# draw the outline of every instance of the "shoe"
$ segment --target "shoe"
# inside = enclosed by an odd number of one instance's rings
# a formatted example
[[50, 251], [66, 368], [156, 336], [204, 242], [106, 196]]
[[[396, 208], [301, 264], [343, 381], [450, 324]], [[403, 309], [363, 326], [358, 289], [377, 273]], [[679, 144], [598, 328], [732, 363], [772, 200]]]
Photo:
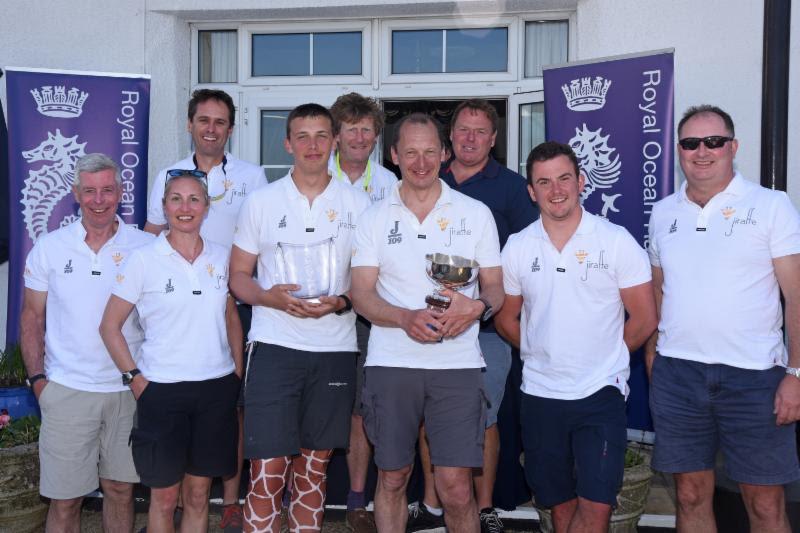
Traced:
[[409, 514], [406, 529], [406, 533], [422, 531], [433, 529], [443, 528], [445, 525], [443, 516], [438, 516], [434, 515], [428, 511], [424, 504], [418, 502], [409, 505]]
[[346, 525], [354, 533], [377, 533], [377, 529], [375, 524], [373, 515], [365, 509], [358, 509], [354, 510], [350, 510], [346, 512]]
[[222, 509], [222, 517], [219, 526], [225, 533], [242, 533], [243, 523], [243, 514], [241, 506], [237, 503], [224, 505]]
[[480, 511], [479, 516], [481, 531], [481, 533], [504, 533], [504, 528], [502, 523], [496, 512], [493, 508], [487, 508]]

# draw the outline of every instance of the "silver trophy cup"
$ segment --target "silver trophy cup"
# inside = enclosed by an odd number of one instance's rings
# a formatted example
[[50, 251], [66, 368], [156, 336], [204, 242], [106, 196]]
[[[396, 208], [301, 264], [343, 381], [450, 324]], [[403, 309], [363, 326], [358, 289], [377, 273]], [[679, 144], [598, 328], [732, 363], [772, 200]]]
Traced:
[[477, 278], [479, 271], [479, 265], [476, 261], [458, 256], [438, 253], [426, 254], [426, 272], [429, 279], [437, 286], [437, 290], [426, 297], [425, 301], [429, 309], [443, 311], [448, 308], [451, 302], [450, 298], [439, 293], [443, 289], [457, 290], [471, 285]]
[[333, 237], [313, 243], [305, 244], [278, 243], [276, 253], [276, 264], [279, 282], [283, 284], [295, 284], [301, 286], [298, 290], [289, 292], [295, 297], [318, 303], [320, 296], [330, 296], [335, 289], [336, 269], [336, 258], [335, 247]]

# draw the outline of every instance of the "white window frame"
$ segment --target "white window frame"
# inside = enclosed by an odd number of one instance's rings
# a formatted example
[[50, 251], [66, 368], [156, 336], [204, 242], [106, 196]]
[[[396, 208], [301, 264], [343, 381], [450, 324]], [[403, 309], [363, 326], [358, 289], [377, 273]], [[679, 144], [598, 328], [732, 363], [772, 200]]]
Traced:
[[[241, 50], [238, 49], [241, 45], [240, 36], [239, 38], [241, 23], [191, 23], [191, 29], [190, 74], [193, 86], [200, 87], [208, 87], [220, 85], [224, 87], [229, 87], [240, 84], [241, 80], [241, 73], [238, 68], [238, 64], [241, 56]], [[237, 63], [237, 82], [221, 82], [199, 83], [199, 31], [237, 31], [237, 54], [235, 60]], [[227, 89], [230, 94], [231, 89]]]
[[[381, 49], [381, 84], [404, 83], [462, 82], [487, 81], [513, 81], [518, 79], [519, 63], [518, 55], [519, 45], [519, 16], [500, 16], [489, 20], [485, 17], [396, 19], [384, 19], [380, 21]], [[396, 74], [391, 73], [392, 63], [392, 32], [399, 30], [443, 30], [485, 28], [503, 28], [507, 28], [508, 42], [507, 68], [505, 72], [426, 73]]]
[[[350, 20], [346, 21], [244, 24], [239, 27], [239, 82], [241, 86], [286, 85], [335, 85], [368, 84], [371, 78], [372, 68], [372, 22], [368, 20]], [[252, 50], [252, 39], [254, 34], [308, 33], [337, 33], [339, 32], [360, 32], [362, 36], [362, 54], [361, 58], [362, 70], [362, 75], [322, 75], [300, 76], [252, 76], [251, 70]]]
[[520, 81], [531, 82], [531, 81], [542, 80], [542, 76], [534, 77], [525, 77], [525, 32], [527, 22], [544, 21], [568, 21], [568, 26], [567, 61], [574, 61], [577, 57], [577, 27], [576, 14], [573, 10], [572, 12], [553, 12], [531, 13], [521, 14], [519, 18], [519, 50], [517, 67]]

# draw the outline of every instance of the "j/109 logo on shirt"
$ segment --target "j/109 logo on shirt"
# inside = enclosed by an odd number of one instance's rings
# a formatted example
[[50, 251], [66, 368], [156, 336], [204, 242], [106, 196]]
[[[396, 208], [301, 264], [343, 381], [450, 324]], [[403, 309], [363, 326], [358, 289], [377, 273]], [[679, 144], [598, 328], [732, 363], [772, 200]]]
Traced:
[[399, 231], [399, 220], [394, 220], [394, 226], [389, 232], [387, 236], [388, 243], [389, 245], [393, 244], [397, 244], [402, 242], [402, 235]]

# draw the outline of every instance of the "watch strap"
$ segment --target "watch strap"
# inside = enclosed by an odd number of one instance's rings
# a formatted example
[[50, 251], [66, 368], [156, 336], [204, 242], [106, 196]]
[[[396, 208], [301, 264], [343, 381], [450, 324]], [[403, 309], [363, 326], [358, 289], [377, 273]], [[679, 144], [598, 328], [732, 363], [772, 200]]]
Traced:
[[335, 312], [336, 315], [340, 316], [352, 310], [353, 308], [352, 302], [348, 296], [343, 294], [337, 296], [345, 301], [345, 307]]
[[29, 377], [26, 379], [26, 383], [28, 387], [32, 387], [35, 382], [44, 379], [46, 379], [46, 375], [44, 373], [40, 373]]

